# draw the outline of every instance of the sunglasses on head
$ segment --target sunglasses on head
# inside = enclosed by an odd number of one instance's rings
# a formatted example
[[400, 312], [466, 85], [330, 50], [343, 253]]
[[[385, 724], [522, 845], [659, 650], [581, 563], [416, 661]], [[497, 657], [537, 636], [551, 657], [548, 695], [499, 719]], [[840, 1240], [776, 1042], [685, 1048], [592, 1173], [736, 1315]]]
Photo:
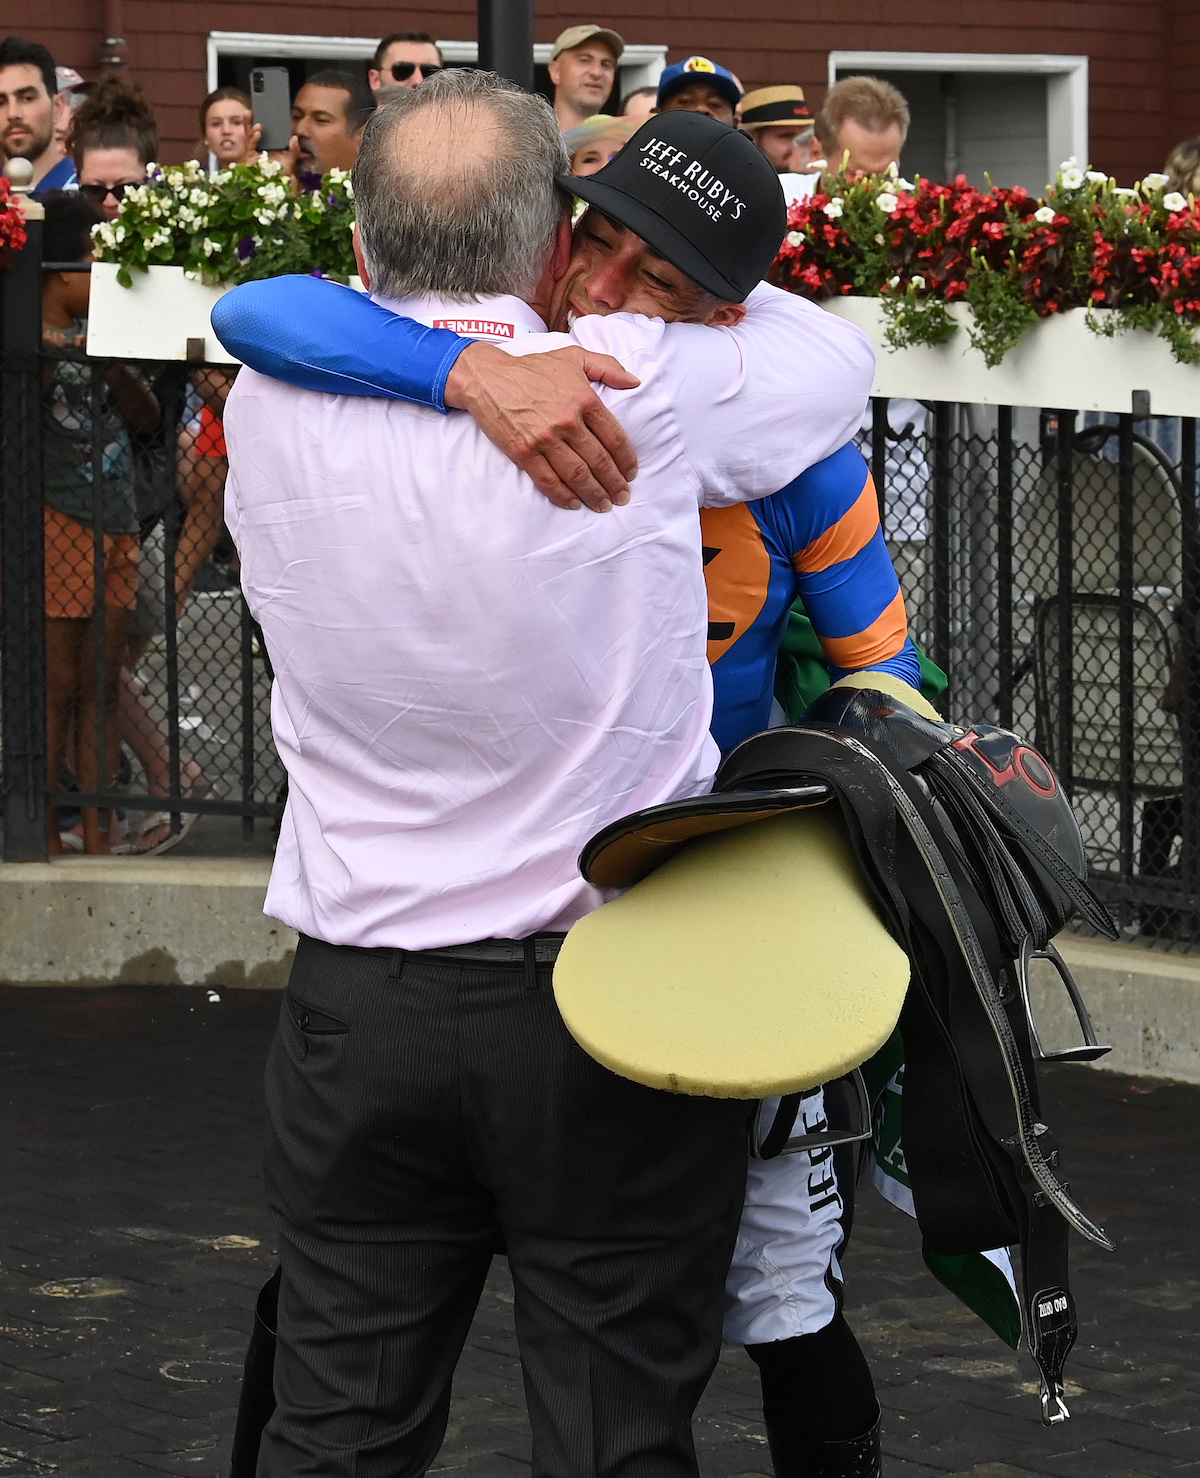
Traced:
[[136, 187], [133, 183], [119, 183], [114, 185], [94, 184], [78, 185], [78, 193], [97, 205], [102, 205], [106, 198], [111, 194], [116, 201], [120, 202], [127, 191]]
[[397, 82], [404, 82], [411, 78], [416, 71], [420, 71], [423, 80], [445, 69], [440, 65], [419, 64], [408, 61], [400, 61], [392, 64], [390, 70], [393, 77]]

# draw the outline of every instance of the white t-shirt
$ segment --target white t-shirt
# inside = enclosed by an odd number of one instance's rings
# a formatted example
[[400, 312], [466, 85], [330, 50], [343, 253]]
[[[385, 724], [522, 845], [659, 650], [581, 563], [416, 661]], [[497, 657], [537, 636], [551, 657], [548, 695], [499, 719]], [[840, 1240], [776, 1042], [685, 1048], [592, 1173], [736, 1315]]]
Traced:
[[808, 174], [784, 173], [779, 178], [789, 209], [795, 204], [809, 198], [814, 192], [820, 177], [819, 173]]
[[643, 381], [636, 391], [600, 391], [630, 433], [641, 463], [630, 505], [605, 515], [555, 509], [470, 419], [395, 401], [328, 395], [295, 388], [242, 369], [227, 402], [224, 425], [230, 458], [225, 515], [241, 556], [243, 587], [274, 664], [272, 729], [291, 784], [265, 911], [298, 930], [331, 943], [418, 949], [567, 927], [602, 900], [578, 875], [577, 856], [592, 833], [627, 812], [708, 789], [719, 755], [708, 731], [712, 702], [698, 510], [769, 494], [847, 441], [859, 424], [873, 376], [873, 354], [863, 335], [804, 300], [760, 286], [740, 327], [715, 329], [622, 315], [579, 319], [571, 337], [549, 334], [526, 303], [503, 297], [472, 304], [389, 303], [419, 321], [468, 320], [514, 354], [578, 343], [615, 356]]

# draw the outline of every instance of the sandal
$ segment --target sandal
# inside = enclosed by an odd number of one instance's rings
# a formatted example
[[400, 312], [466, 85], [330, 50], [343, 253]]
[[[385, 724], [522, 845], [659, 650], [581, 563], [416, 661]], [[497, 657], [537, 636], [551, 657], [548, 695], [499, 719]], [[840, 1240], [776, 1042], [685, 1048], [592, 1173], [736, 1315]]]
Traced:
[[112, 849], [114, 855], [141, 857], [161, 856], [175, 847], [184, 839], [199, 818], [198, 813], [182, 813], [181, 825], [178, 832], [169, 832], [165, 839], [150, 848], [139, 844], [154, 832], [171, 826], [171, 812], [157, 811], [146, 814], [137, 838]]

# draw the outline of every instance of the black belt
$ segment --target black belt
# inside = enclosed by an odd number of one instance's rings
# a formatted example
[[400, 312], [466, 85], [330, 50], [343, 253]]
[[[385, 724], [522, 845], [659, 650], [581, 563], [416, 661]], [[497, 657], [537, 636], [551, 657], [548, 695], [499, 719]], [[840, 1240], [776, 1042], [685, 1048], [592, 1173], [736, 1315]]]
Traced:
[[556, 962], [565, 934], [561, 933], [538, 933], [519, 940], [505, 939], [490, 939], [417, 951], [398, 949], [393, 952], [390, 974], [399, 977], [404, 960], [410, 957], [429, 963], [441, 962], [462, 965], [472, 964], [492, 967], [507, 966], [523, 969], [527, 989], [533, 991], [539, 988], [538, 967], [552, 965]]
[[418, 955], [424, 959], [446, 958], [459, 962], [522, 965], [533, 963], [539, 965], [553, 965], [557, 959], [565, 934], [559, 933], [538, 933], [519, 940], [501, 939], [487, 939], [458, 945], [438, 947], [419, 951], [404, 951], [405, 955]]

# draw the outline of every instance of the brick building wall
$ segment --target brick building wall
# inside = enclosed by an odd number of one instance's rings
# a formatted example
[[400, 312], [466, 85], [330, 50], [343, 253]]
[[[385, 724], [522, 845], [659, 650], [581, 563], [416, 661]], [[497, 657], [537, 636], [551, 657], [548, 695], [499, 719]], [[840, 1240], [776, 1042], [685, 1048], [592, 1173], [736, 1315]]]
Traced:
[[[667, 44], [671, 61], [701, 51], [729, 64], [747, 86], [798, 80], [817, 102], [824, 92], [828, 52], [834, 49], [1088, 54], [1090, 61], [1090, 161], [1127, 181], [1158, 165], [1177, 139], [1200, 132], [1200, 7], [1195, 0], [795, 0], [595, 0], [585, 16], [573, 0], [537, 0], [536, 39], [549, 41], [563, 26], [585, 17], [613, 25], [628, 41]], [[470, 0], [443, 0], [410, 8], [364, 0], [352, 4], [331, 0], [240, 0], [123, 0], [123, 24], [129, 73], [145, 87], [159, 115], [164, 160], [185, 158], [196, 141], [196, 108], [205, 91], [205, 40], [210, 29], [361, 36], [398, 28], [424, 28], [445, 39], [474, 39], [476, 10]], [[106, 0], [7, 0], [4, 29], [48, 43], [58, 60], [93, 76], [106, 30]]]

